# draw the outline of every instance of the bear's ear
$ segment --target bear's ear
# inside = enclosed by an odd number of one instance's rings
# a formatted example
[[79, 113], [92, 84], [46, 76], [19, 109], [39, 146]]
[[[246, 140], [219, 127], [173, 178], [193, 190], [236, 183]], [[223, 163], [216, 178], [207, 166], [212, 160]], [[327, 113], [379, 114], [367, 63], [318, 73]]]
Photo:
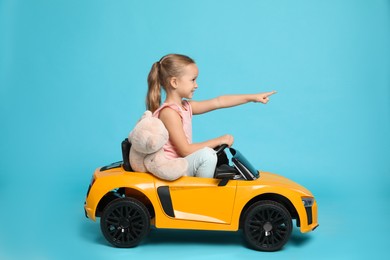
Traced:
[[142, 116], [140, 120], [141, 120], [148, 117], [152, 117], [152, 112], [148, 110], [146, 110]]

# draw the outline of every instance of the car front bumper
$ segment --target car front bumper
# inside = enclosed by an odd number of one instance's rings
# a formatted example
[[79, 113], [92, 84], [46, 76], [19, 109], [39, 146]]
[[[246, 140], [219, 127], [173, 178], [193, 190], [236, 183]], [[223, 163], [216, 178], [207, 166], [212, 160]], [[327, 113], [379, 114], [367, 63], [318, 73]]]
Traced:
[[301, 219], [301, 222], [299, 223], [300, 227], [300, 231], [303, 233], [307, 233], [308, 232], [313, 231], [319, 226], [318, 221], [318, 213], [317, 204], [315, 200], [313, 204], [311, 207], [305, 207], [305, 217], [304, 215]]

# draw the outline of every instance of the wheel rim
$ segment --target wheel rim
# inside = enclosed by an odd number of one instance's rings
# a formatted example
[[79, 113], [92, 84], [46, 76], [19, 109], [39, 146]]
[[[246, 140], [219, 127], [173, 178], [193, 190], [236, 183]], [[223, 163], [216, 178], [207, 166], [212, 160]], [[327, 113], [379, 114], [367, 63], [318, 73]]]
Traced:
[[246, 228], [246, 233], [248, 241], [256, 247], [260, 248], [262, 250], [276, 250], [283, 246], [287, 240], [291, 232], [291, 221], [282, 210], [272, 207], [264, 207], [254, 211], [248, 216]]
[[118, 205], [108, 212], [104, 220], [104, 225], [107, 237], [109, 241], [118, 246], [131, 246], [137, 244], [139, 240], [144, 236], [147, 225], [144, 214], [136, 207], [132, 205]]

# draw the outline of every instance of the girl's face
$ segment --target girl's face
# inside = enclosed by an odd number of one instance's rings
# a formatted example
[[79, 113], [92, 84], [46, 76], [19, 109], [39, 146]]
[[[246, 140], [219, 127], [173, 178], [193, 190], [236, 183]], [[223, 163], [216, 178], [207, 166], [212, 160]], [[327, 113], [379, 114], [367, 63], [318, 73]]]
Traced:
[[198, 76], [198, 69], [196, 65], [197, 64], [189, 64], [184, 67], [183, 74], [179, 77], [177, 79], [177, 90], [180, 96], [183, 98], [191, 99], [193, 95], [193, 94], [198, 87], [196, 80]]

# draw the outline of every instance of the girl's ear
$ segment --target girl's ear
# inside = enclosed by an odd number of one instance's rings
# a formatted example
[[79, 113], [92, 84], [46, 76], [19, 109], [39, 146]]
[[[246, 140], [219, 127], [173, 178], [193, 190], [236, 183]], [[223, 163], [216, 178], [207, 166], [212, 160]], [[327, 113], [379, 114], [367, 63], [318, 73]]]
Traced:
[[170, 84], [175, 90], [178, 86], [178, 81], [177, 77], [172, 77], [170, 80]]

